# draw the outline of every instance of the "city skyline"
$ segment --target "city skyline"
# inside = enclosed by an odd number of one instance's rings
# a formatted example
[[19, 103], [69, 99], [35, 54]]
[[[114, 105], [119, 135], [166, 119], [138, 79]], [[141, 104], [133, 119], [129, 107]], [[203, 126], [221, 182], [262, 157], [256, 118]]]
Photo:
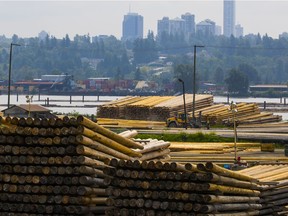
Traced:
[[[157, 35], [157, 21], [166, 16], [172, 19], [177, 17], [181, 18], [182, 14], [189, 13], [194, 14], [196, 24], [207, 19], [214, 21], [216, 25], [221, 26], [223, 31], [223, 0], [181, 1], [135, 1], [83, 1], [85, 2], [76, 1], [0, 1], [1, 12], [0, 27], [1, 25], [0, 35], [4, 35], [8, 38], [15, 34], [21, 37], [37, 37], [39, 33], [43, 30], [58, 38], [63, 38], [67, 33], [72, 39], [76, 34], [93, 36], [102, 35], [113, 35], [119, 39], [122, 37], [122, 23], [124, 15], [130, 12], [137, 13], [143, 17], [144, 21], [144, 38], [150, 29]], [[288, 6], [288, 1], [252, 1], [238, 0], [236, 3], [236, 24], [240, 24], [244, 29], [244, 35], [251, 33], [265, 35], [266, 33], [273, 38], [278, 38], [279, 34], [284, 32], [288, 32], [288, 28], [283, 21], [287, 19], [288, 15], [285, 10]]]

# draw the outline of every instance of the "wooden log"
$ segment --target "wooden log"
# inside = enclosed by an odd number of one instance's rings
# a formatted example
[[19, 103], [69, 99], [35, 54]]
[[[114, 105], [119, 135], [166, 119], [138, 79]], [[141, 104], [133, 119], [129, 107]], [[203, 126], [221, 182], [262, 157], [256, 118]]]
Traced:
[[135, 148], [143, 149], [143, 147], [142, 145], [132, 141], [133, 140], [127, 139], [103, 127], [92, 121], [88, 119], [83, 116], [78, 116], [77, 118], [77, 122], [82, 125], [109, 138], [123, 145], [128, 147]]
[[171, 152], [170, 151], [169, 149], [163, 149], [165, 150], [161, 150], [150, 152], [147, 153], [142, 155], [139, 160], [144, 161], [154, 159], [162, 156], [167, 155]]
[[[119, 143], [102, 135], [87, 128], [82, 126], [79, 126], [77, 129], [79, 133], [85, 135], [85, 136], [90, 138], [93, 140], [103, 144], [117, 151], [133, 157], [140, 157], [142, 156], [141, 153], [136, 152], [134, 151], [130, 148], [126, 147], [126, 146]], [[82, 135], [79, 135], [76, 137], [80, 136]]]
[[240, 195], [245, 195], [256, 196], [260, 195], [260, 192], [256, 190], [247, 189], [243, 188], [240, 188], [228, 186], [218, 185], [209, 183], [207, 184], [203, 184], [204, 188], [202, 187], [203, 190], [214, 191], [219, 191], [223, 193], [233, 194]]
[[129, 156], [123, 153], [112, 149], [102, 144], [82, 135], [77, 135], [76, 139], [79, 143], [90, 147], [94, 149], [98, 150], [107, 154], [107, 155], [111, 155], [107, 158], [110, 158], [112, 156], [122, 159], [126, 159], [127, 160], [132, 159]]
[[155, 143], [157, 142], [152, 142], [146, 145], [144, 145], [144, 149], [137, 151], [142, 154], [155, 151], [162, 149], [168, 148], [170, 146], [170, 142], [158, 141], [160, 142]]
[[73, 156], [72, 161], [73, 164], [78, 165], [85, 165], [93, 167], [100, 167], [102, 168], [108, 166], [106, 165], [102, 161], [98, 160], [83, 156], [84, 155], [79, 155], [81, 156]]
[[238, 187], [243, 188], [256, 189], [256, 190], [261, 188], [255, 183], [251, 182], [243, 181], [228, 177], [221, 176], [214, 173], [206, 173], [202, 175], [198, 175], [199, 177], [198, 179], [203, 181], [207, 181], [216, 183], [225, 185]]
[[126, 138], [130, 139], [136, 136], [138, 133], [136, 130], [127, 130], [129, 131], [125, 131], [121, 133], [118, 134]]
[[261, 199], [259, 197], [239, 196], [232, 196], [210, 195], [204, 195], [198, 194], [196, 199], [198, 202], [213, 203], [246, 203], [244, 202], [251, 203], [257, 202]]
[[237, 179], [247, 181], [257, 182], [258, 180], [250, 176], [245, 175], [240, 173], [234, 172], [232, 171], [219, 166], [211, 162], [207, 162], [206, 165], [206, 169], [213, 172], [218, 173], [216, 174], [221, 175], [234, 178]]
[[[254, 210], [261, 209], [261, 204], [247, 204], [241, 203], [243, 204], [222, 204], [206, 205], [202, 205], [199, 210], [201, 212], [206, 213], [210, 213], [208, 212], [214, 213], [224, 211], [238, 211], [245, 210], [245, 212], [248, 212], [250, 210]], [[198, 210], [199, 206], [197, 209]], [[195, 212], [195, 207], [194, 210]], [[218, 215], [217, 213], [216, 215]], [[236, 213], [235, 215], [237, 215]], [[249, 213], [248, 215], [250, 215]]]

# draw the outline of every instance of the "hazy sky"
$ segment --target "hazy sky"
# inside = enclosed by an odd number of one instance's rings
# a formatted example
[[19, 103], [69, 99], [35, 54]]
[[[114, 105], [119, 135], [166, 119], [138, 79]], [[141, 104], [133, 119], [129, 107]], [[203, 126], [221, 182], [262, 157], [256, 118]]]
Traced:
[[[122, 0], [114, 1], [96, 1], [14, 1], [0, 1], [0, 34], [10, 38], [14, 33], [21, 37], [36, 37], [40, 31], [44, 30], [50, 34], [58, 38], [64, 37], [67, 32], [72, 40], [75, 34], [83, 35], [90, 34], [90, 36], [94, 36], [102, 34], [107, 35], [113, 35], [120, 39], [122, 34], [122, 23], [124, 15], [129, 12], [129, 6], [131, 11], [139, 14], [144, 17], [144, 36], [150, 29], [157, 35], [157, 21], [167, 16], [171, 19], [178, 17], [187, 12], [194, 14], [196, 23], [208, 19], [213, 20], [216, 24], [221, 26], [223, 32], [223, 0], [209, 0], [163, 1], [136, 0], [126, 1]], [[267, 34], [275, 39], [283, 32], [288, 32], [288, 0], [276, 1], [264, 1], [236, 0], [236, 24], [241, 24], [244, 28], [244, 34], [253, 33], [257, 34], [258, 32], [262, 35]]]

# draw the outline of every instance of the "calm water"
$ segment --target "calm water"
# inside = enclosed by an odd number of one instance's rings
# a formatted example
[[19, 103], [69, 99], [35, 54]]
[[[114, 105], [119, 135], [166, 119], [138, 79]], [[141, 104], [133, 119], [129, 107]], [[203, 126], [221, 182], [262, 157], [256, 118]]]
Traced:
[[[39, 99], [39, 95], [34, 95], [32, 104], [38, 104], [45, 105], [45, 101], [48, 97], [50, 102], [49, 101], [50, 106], [47, 108], [55, 112], [67, 113], [70, 112], [78, 112], [81, 114], [96, 114], [97, 106], [101, 105], [105, 103], [123, 98], [122, 96], [100, 96], [98, 101], [98, 96], [85, 96], [83, 101], [83, 96], [72, 96], [72, 100], [70, 104], [70, 96], [48, 95], [41, 95]], [[264, 103], [265, 100], [267, 104], [268, 103], [276, 103], [276, 104], [281, 102], [280, 98], [251, 98], [253, 97], [245, 98], [238, 98], [230, 97], [229, 100], [237, 103], [241, 102], [256, 103]], [[17, 104], [26, 104], [26, 99], [25, 95], [18, 95], [18, 100], [16, 95], [10, 95], [10, 105]], [[8, 95], [0, 95], [0, 111], [7, 108]], [[214, 96], [214, 103], [227, 103], [227, 97], [221, 96]], [[277, 112], [276, 115], [282, 115], [283, 120], [288, 120], [288, 112]], [[282, 103], [284, 103], [284, 99], [282, 99]], [[288, 98], [287, 103], [288, 105]]]
[[[97, 106], [101, 105], [109, 101], [113, 101], [124, 97], [119, 96], [100, 96], [98, 101], [98, 96], [85, 96], [83, 101], [83, 96], [72, 96], [72, 100], [70, 104], [70, 96], [48, 95], [42, 95], [39, 99], [39, 95], [34, 95], [32, 104], [37, 104], [44, 105], [49, 97], [49, 106], [47, 108], [55, 112], [67, 113], [70, 112], [78, 112], [81, 114], [96, 114]], [[25, 95], [19, 95], [17, 100], [17, 95], [10, 95], [10, 104], [12, 105], [17, 104], [15, 105], [22, 104], [27, 104]], [[0, 110], [7, 109], [8, 96], [6, 95], [0, 95]]]

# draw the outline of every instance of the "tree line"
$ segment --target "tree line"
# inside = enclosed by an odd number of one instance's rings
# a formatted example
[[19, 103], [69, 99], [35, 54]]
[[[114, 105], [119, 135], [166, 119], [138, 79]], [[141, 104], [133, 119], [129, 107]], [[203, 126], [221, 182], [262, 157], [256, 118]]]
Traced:
[[[179, 90], [179, 85], [174, 82], [179, 78], [187, 81], [187, 90], [192, 91], [194, 45], [202, 45], [204, 48], [197, 48], [197, 70], [196, 79], [200, 82], [210, 82], [220, 85], [225, 85], [229, 91], [247, 93], [247, 86], [254, 84], [286, 84], [288, 77], [288, 39], [284, 37], [275, 40], [267, 35], [248, 35], [240, 38], [219, 36], [192, 35], [188, 38], [182, 34], [175, 35], [161, 34], [161, 37], [155, 37], [153, 32], [149, 32], [146, 38], [133, 41], [122, 41], [113, 36], [101, 37], [94, 37], [77, 35], [71, 40], [68, 34], [62, 40], [48, 35], [44, 40], [37, 37], [29, 38], [22, 38], [15, 35], [10, 39], [0, 35], [0, 80], [6, 80], [9, 64], [9, 47], [11, 42], [22, 45], [13, 48], [13, 69], [12, 80], [31, 80], [39, 77], [44, 74], [72, 74], [76, 80], [82, 80], [92, 77], [110, 77], [116, 79], [128, 79], [154, 81], [162, 88], [169, 83], [175, 91]], [[153, 63], [162, 69], [162, 73], [153, 73]], [[229, 88], [229, 82], [233, 84]], [[239, 88], [235, 89], [239, 82]]]

